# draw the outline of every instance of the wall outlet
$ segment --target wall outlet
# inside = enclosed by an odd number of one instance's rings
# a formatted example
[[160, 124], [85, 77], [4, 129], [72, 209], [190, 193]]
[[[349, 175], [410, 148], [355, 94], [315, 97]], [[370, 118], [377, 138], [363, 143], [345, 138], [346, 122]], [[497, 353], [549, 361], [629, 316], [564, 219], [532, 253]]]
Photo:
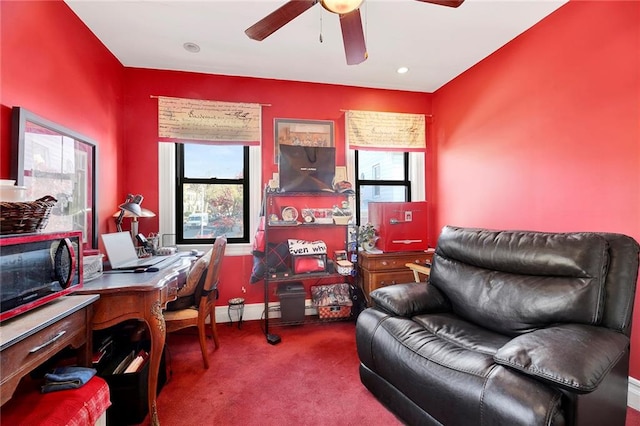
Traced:
[[411, 222], [412, 220], [412, 211], [405, 211], [404, 214], [404, 221], [407, 222]]

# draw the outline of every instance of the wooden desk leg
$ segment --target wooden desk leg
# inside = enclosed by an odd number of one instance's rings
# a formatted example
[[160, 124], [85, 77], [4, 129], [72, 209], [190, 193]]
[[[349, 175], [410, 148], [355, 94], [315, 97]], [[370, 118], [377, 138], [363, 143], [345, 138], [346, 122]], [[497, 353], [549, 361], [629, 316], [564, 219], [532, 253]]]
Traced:
[[145, 319], [148, 325], [151, 337], [150, 364], [148, 383], [148, 397], [150, 421], [152, 425], [159, 425], [159, 423], [156, 401], [159, 368], [161, 358], [165, 343], [166, 335], [166, 327], [160, 301], [156, 300], [152, 302], [150, 310]]

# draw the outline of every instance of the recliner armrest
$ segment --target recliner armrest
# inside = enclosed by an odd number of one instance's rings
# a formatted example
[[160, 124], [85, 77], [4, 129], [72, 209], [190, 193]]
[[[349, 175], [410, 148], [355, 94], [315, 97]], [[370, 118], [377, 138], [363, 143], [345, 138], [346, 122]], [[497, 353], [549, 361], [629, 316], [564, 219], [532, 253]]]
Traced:
[[534, 377], [576, 393], [587, 393], [595, 390], [607, 374], [616, 364], [629, 348], [629, 338], [620, 333], [604, 328], [587, 325], [565, 324], [534, 331], [516, 337], [499, 349], [494, 356], [495, 363], [512, 368]]
[[450, 310], [450, 305], [448, 301], [440, 291], [435, 287], [427, 283], [406, 283], [379, 288], [371, 292], [370, 296], [374, 303], [376, 308], [398, 316], [409, 317], [420, 314], [438, 312], [445, 312]]

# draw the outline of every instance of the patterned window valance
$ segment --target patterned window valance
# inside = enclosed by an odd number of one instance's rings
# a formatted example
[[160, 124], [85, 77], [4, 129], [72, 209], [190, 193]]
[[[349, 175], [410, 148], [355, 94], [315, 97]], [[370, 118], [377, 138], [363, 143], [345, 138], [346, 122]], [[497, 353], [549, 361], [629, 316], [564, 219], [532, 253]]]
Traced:
[[425, 115], [417, 114], [382, 112], [349, 110], [346, 114], [346, 135], [349, 148], [354, 149], [369, 149], [415, 151], [423, 151], [426, 147], [425, 124]]
[[238, 103], [165, 97], [159, 96], [158, 101], [158, 124], [159, 140], [165, 142], [190, 142], [253, 145], [260, 145], [261, 137], [261, 104]]

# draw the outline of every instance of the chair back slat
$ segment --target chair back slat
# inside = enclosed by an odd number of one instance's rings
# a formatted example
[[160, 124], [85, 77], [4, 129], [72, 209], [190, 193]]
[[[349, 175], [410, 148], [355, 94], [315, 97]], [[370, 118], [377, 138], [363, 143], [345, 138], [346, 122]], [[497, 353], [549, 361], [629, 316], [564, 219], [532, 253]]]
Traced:
[[204, 290], [205, 294], [208, 293], [217, 288], [220, 272], [222, 262], [227, 243], [226, 236], [221, 236], [216, 238], [214, 243], [204, 286]]

